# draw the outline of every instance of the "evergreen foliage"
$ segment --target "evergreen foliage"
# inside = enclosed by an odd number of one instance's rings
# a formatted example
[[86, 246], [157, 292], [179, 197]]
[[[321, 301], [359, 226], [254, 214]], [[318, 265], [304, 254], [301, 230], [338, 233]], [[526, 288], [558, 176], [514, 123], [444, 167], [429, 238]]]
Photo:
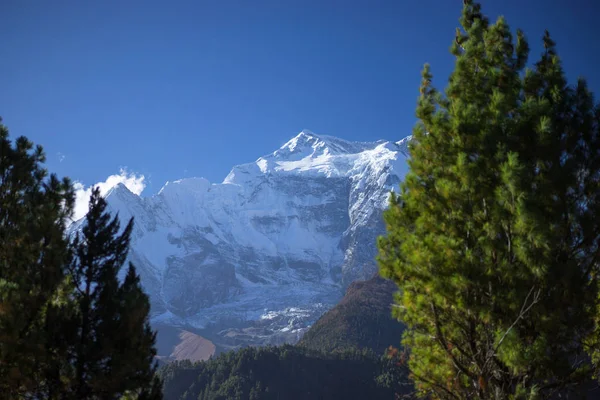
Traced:
[[[134, 266], [130, 263], [122, 283], [118, 280], [118, 275], [126, 261], [133, 224], [132, 219], [121, 232], [118, 216], [112, 217], [106, 209], [107, 204], [96, 187], [92, 193], [84, 225], [73, 241], [74, 256], [68, 268], [72, 292], [72, 312], [67, 322], [70, 328], [66, 330], [66, 342], [70, 344], [67, 350], [69, 364], [72, 368], [68, 390], [75, 399], [119, 399], [123, 395], [143, 389], [143, 396], [149, 396], [156, 367], [153, 361], [156, 352], [154, 348], [155, 334], [150, 327], [148, 319], [150, 308], [148, 297], [143, 292]], [[153, 398], [160, 398], [160, 391], [155, 392]]]
[[41, 165], [46, 158], [41, 146], [34, 147], [32, 143], [24, 137], [19, 137], [12, 145], [6, 126], [0, 123], [0, 397], [13, 399], [42, 390], [39, 383], [45, 381], [45, 374], [49, 369], [51, 355], [48, 328], [54, 324], [52, 308], [59, 299], [58, 295], [64, 279], [64, 263], [68, 256], [68, 242], [63, 234], [74, 202], [74, 195], [70, 182], [66, 179], [61, 181], [54, 175], [50, 175]]
[[328, 353], [310, 350], [302, 347], [286, 345], [279, 347], [245, 348], [236, 352], [223, 353], [215, 359], [194, 364], [188, 361], [182, 361], [169, 364], [159, 370], [164, 382], [164, 395], [167, 400], [199, 400], [291, 399], [393, 399], [396, 393], [406, 393], [413, 388], [402, 381], [405, 376], [397, 358], [391, 357], [379, 357], [369, 350], [350, 350]]
[[143, 292], [134, 267], [130, 265], [121, 283], [118, 274], [127, 257], [132, 221], [120, 232], [118, 217], [111, 218], [106, 209], [106, 203], [96, 188], [92, 194], [89, 212], [81, 232], [71, 244], [67, 235], [67, 222], [72, 214], [74, 195], [70, 180], [60, 181], [43, 168], [44, 154], [41, 147], [35, 147], [23, 136], [11, 144], [6, 127], [0, 123], [0, 399], [125, 399], [152, 400], [162, 398], [161, 383], [155, 374], [154, 351], [155, 335], [148, 322], [149, 300]]
[[409, 367], [420, 394], [443, 399], [542, 399], [564, 392], [596, 374], [598, 367], [598, 275], [600, 262], [600, 111], [582, 78], [573, 86], [568, 86], [555, 46], [548, 32], [544, 33], [542, 57], [529, 69], [525, 69], [529, 50], [524, 34], [518, 30], [514, 39], [503, 17], [491, 24], [481, 12], [480, 4], [466, 0], [452, 50], [457, 62], [444, 94], [433, 89], [429, 65], [425, 65], [417, 111], [419, 122], [414, 130], [409, 171], [398, 195], [393, 197], [386, 215], [387, 235], [379, 239], [379, 258], [381, 275], [393, 279], [401, 289], [395, 314], [408, 326], [403, 342], [410, 350]]

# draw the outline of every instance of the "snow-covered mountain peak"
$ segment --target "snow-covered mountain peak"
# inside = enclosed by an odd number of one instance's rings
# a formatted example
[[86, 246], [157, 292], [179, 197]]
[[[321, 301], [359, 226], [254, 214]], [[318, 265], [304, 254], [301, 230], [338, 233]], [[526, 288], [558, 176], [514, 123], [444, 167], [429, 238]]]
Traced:
[[334, 177], [348, 177], [351, 171], [355, 169], [357, 161], [368, 161], [365, 155], [369, 153], [376, 157], [382, 150], [386, 149], [394, 153], [400, 150], [394, 143], [381, 140], [374, 142], [354, 142], [327, 135], [318, 135], [308, 130], [304, 130], [273, 153], [261, 157], [253, 163], [239, 165], [234, 167], [222, 183], [243, 184], [253, 179], [258, 175], [292, 175]]
[[124, 183], [119, 183], [114, 186], [108, 190], [108, 192], [103, 196], [111, 203], [117, 203], [115, 202], [124, 203], [136, 203], [141, 200], [140, 196], [132, 192]]
[[121, 182], [120, 182], [116, 184], [116, 185], [109, 189], [105, 196], [106, 197], [113, 195], [122, 195], [126, 196], [130, 195], [137, 196], [129, 190], [126, 185]]
[[309, 130], [305, 129], [296, 136], [283, 145], [281, 148], [274, 152], [271, 156], [278, 159], [296, 159], [308, 156], [316, 157], [323, 155], [332, 155], [355, 154], [374, 147], [381, 142], [354, 142], [327, 135], [318, 135]]
[[[203, 178], [190, 178], [167, 182], [157, 195], [140, 197], [122, 185], [117, 185], [106, 195], [111, 211], [118, 212], [122, 222], [135, 217], [130, 259], [138, 268], [143, 284], [151, 299], [153, 322], [174, 325], [181, 324], [212, 332], [211, 340], [227, 345], [243, 343], [248, 340], [263, 343], [292, 340], [327, 308], [338, 300], [345, 286], [355, 280], [370, 277], [375, 271], [376, 237], [385, 231], [381, 214], [387, 203], [389, 191], [395, 188], [405, 174], [409, 138], [398, 141], [353, 142], [304, 130], [277, 150], [250, 163], [234, 166], [223, 183], [211, 183]], [[295, 309], [306, 315], [300, 318]]]

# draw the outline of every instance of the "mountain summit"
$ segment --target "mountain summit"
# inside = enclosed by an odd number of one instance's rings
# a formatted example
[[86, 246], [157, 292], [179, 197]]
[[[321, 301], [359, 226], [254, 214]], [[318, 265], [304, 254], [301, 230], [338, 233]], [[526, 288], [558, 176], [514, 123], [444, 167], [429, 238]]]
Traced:
[[331, 136], [321, 135], [317, 135], [311, 131], [307, 130], [304, 130], [295, 137], [290, 140], [277, 151], [276, 150], [275, 155], [279, 155], [287, 151], [292, 152], [299, 152], [308, 147], [318, 152], [336, 154], [351, 154], [361, 152], [368, 148], [371, 148], [377, 144], [384, 142], [382, 140], [375, 143], [369, 142], [351, 142]]
[[333, 177], [348, 177], [356, 172], [355, 168], [364, 165], [373, 159], [385, 159], [394, 158], [394, 154], [401, 149], [397, 144], [385, 141], [369, 142], [352, 142], [330, 136], [317, 135], [307, 130], [304, 130], [273, 153], [260, 157], [253, 163], [239, 165], [234, 167], [222, 183], [245, 183], [247, 179], [253, 179], [257, 175], [275, 173], [279, 175], [295, 175]]
[[389, 191], [396, 188], [406, 171], [406, 143], [382, 141], [368, 143], [352, 142], [329, 136], [318, 135], [305, 130], [272, 153], [259, 158], [254, 162], [235, 166], [221, 184], [214, 184], [202, 178], [191, 178], [166, 183], [159, 193], [151, 197], [141, 198], [123, 187], [113, 189], [107, 196], [109, 206], [125, 220], [136, 217], [129, 259], [136, 265], [152, 303], [153, 323], [203, 330], [203, 335], [222, 346], [250, 343], [276, 343], [296, 341], [307, 327], [340, 299], [346, 286], [355, 280], [369, 278], [375, 271], [376, 237], [385, 232], [381, 212], [386, 207]]

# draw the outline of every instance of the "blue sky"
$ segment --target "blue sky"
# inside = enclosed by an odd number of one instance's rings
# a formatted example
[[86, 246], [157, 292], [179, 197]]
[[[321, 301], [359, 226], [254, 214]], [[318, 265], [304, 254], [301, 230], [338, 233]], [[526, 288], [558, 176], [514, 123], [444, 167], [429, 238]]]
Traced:
[[[123, 168], [145, 178], [145, 195], [156, 193], [167, 180], [200, 175], [219, 183], [234, 164], [249, 162], [274, 150], [303, 129], [353, 140], [399, 139], [411, 133], [422, 63], [431, 62], [436, 87], [444, 87], [454, 59], [448, 52], [461, 9], [462, 0], [372, 0], [174, 1], [126, 0], [81, 1], [3, 0], [0, 4], [0, 113], [13, 136], [25, 135], [46, 148], [49, 169], [87, 185], [103, 181]], [[600, 29], [598, 25], [600, 2], [593, 0], [483, 0], [483, 11], [494, 19], [503, 13], [513, 30], [520, 26], [530, 39], [533, 59], [541, 52], [540, 39], [545, 27], [553, 34], [570, 80], [582, 74], [600, 97]]]

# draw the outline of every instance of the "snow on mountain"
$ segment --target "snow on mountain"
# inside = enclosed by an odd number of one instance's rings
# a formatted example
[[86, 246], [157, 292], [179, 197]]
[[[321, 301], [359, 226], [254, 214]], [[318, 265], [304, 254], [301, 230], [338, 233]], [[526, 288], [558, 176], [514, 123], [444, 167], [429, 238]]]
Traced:
[[397, 187], [407, 170], [408, 138], [395, 142], [382, 141], [363, 143], [315, 134], [305, 130], [271, 154], [258, 158], [255, 162], [235, 166], [221, 184], [213, 184], [202, 178], [184, 179], [167, 183], [156, 196], [143, 198], [133, 193], [120, 183], [105, 196], [112, 210], [119, 212], [121, 219], [135, 218], [130, 259], [136, 265], [151, 299], [154, 323], [192, 327], [198, 329], [212, 329], [212, 340], [222, 344], [257, 343], [273, 343], [297, 340], [306, 327], [340, 299], [344, 287], [355, 280], [369, 278], [375, 271], [376, 237], [385, 231], [380, 212], [386, 207], [389, 191]]

